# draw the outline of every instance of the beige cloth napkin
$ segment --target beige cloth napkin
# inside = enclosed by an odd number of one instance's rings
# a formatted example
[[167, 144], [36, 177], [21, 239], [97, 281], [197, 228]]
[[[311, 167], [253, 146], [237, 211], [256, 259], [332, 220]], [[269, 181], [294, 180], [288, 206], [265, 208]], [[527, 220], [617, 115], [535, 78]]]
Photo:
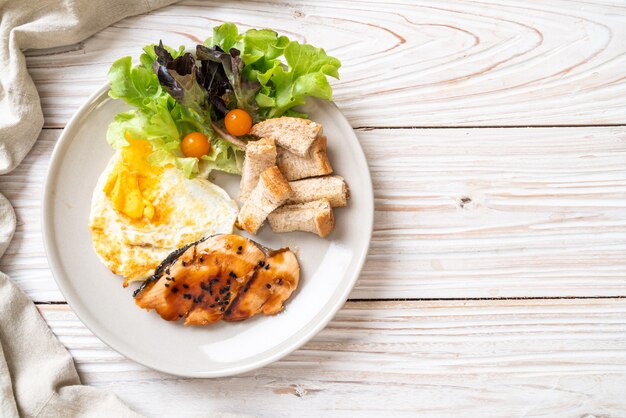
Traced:
[[[122, 18], [146, 12], [174, 2], [173, 0], [0, 0], [0, 174], [7, 174], [19, 164], [35, 142], [43, 125], [43, 117], [36, 88], [27, 71], [23, 50], [56, 47], [76, 43]], [[35, 306], [21, 290], [11, 282], [5, 274], [0, 273], [0, 418], [27, 417], [140, 417], [120, 402], [116, 396], [110, 393], [81, 385], [70, 354], [55, 337], [39, 314]], [[0, 194], [0, 257], [4, 252], [12, 237], [16, 224], [14, 212], [8, 200]]]

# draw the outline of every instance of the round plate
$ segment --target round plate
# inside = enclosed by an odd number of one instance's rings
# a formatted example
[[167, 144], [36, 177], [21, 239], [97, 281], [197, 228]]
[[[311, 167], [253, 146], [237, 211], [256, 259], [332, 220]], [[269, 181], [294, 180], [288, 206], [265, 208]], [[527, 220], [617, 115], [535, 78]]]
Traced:
[[[94, 94], [78, 111], [65, 128], [53, 152], [44, 191], [43, 222], [44, 242], [50, 266], [59, 288], [74, 311], [86, 326], [105, 343], [128, 358], [159, 371], [187, 377], [214, 377], [232, 375], [261, 367], [279, 359], [304, 344], [327, 324], [346, 300], [358, 277], [368, 250], [373, 224], [373, 197], [371, 180], [365, 156], [351, 127], [333, 103], [311, 99], [304, 109], [312, 120], [321, 123], [328, 138], [328, 154], [336, 174], [343, 176], [350, 187], [351, 199], [347, 207], [335, 209], [336, 229], [326, 240], [309, 233], [274, 234], [267, 225], [252, 239], [271, 248], [289, 247], [296, 252], [301, 265], [300, 286], [287, 303], [284, 311], [274, 316], [257, 316], [238, 323], [218, 323], [203, 327], [184, 327], [181, 322], [165, 322], [154, 312], [145, 311], [135, 305], [132, 293], [139, 283], [123, 288], [121, 278], [113, 274], [99, 261], [92, 247], [88, 223], [92, 193], [98, 178], [114, 152], [105, 140], [106, 128], [116, 114], [130, 108], [120, 100], [112, 100], [107, 96], [108, 84]], [[217, 174], [212, 179], [232, 196], [238, 195], [239, 176]]]

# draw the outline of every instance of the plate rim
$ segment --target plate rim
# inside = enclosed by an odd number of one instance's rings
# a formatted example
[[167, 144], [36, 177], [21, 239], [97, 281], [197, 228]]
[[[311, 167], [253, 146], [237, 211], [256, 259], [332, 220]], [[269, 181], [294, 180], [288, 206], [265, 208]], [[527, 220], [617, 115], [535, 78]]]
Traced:
[[[52, 191], [52, 179], [57, 178], [64, 149], [71, 144], [71, 132], [79, 127], [80, 120], [91, 107], [107, 99], [102, 97], [109, 91], [109, 83], [105, 84], [92, 93], [67, 122], [53, 149], [49, 162], [43, 187], [41, 216], [42, 236], [47, 262], [56, 283], [67, 304], [85, 327], [107, 346], [127, 359], [154, 370], [176, 376], [195, 378], [216, 378], [236, 375], [261, 368], [281, 359], [300, 348], [326, 327], [344, 305], [359, 278], [370, 248], [373, 228], [375, 205], [372, 180], [368, 162], [360, 142], [355, 133], [358, 152], [354, 157], [366, 167], [366, 191], [370, 195], [363, 198], [371, 202], [371, 211], [367, 211], [362, 227], [368, 232], [366, 243], [363, 248], [355, 257], [355, 272], [347, 282], [343, 290], [330, 309], [325, 312], [319, 321], [300, 337], [273, 354], [257, 361], [238, 366], [231, 366], [215, 371], [181, 372], [158, 365], [151, 364], [140, 357], [126, 353], [114, 343], [102, 337], [98, 324], [85, 319], [89, 316], [80, 304], [75, 304], [67, 297], [71, 292], [57, 256], [58, 249], [54, 247], [51, 217], [54, 198]], [[346, 118], [333, 101], [329, 101], [328, 104], [334, 107], [341, 119], [341, 123], [354, 130]], [[308, 100], [322, 100], [312, 98]]]

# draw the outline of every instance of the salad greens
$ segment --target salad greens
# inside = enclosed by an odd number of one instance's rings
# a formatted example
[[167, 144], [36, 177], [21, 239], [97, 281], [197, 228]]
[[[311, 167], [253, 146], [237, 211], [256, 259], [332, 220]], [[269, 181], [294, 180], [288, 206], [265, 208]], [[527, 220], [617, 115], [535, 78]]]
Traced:
[[[245, 110], [255, 122], [284, 115], [302, 117], [294, 108], [305, 103], [306, 97], [313, 96], [328, 100], [332, 99], [332, 90], [326, 76], [338, 78], [339, 60], [326, 54], [323, 49], [299, 43], [268, 29], [251, 29], [241, 34], [233, 23], [226, 23], [213, 29], [213, 35], [202, 44], [196, 46], [195, 56], [181, 47], [175, 49], [161, 44], [144, 46], [138, 65], [133, 67], [131, 57], [124, 57], [114, 62], [109, 71], [110, 97], [124, 100], [136, 109], [118, 114], [110, 125], [107, 134], [107, 140], [116, 149], [128, 144], [128, 138], [149, 140], [154, 150], [148, 159], [150, 164], [162, 166], [172, 163], [189, 177], [215, 169], [231, 173], [240, 173], [245, 139], [236, 138], [226, 132], [222, 121], [228, 111], [237, 108]], [[184, 156], [180, 148], [181, 138], [192, 132], [201, 132], [209, 138], [212, 150], [200, 159]]]
[[241, 52], [241, 58], [244, 64], [243, 73], [245, 79], [258, 82], [260, 87], [255, 96], [256, 103], [259, 107], [257, 117], [264, 118], [280, 117], [285, 114], [292, 116], [299, 114], [290, 109], [304, 103], [307, 96], [313, 96], [328, 100], [332, 100], [332, 90], [326, 76], [339, 78], [338, 70], [342, 64], [338, 59], [328, 56], [323, 49], [289, 40], [288, 38], [268, 29], [257, 30], [251, 29], [240, 35], [236, 26], [229, 22], [213, 29], [213, 35], [204, 42], [206, 47], [218, 46], [224, 51], [229, 51], [233, 48]]
[[[107, 132], [107, 140], [116, 149], [128, 144], [127, 137], [149, 140], [154, 151], [149, 157], [149, 162], [154, 165], [163, 166], [171, 163], [182, 170], [187, 177], [192, 177], [200, 171], [200, 162], [204, 171], [215, 169], [231, 173], [239, 173], [243, 152], [219, 137], [214, 133], [207, 115], [197, 109], [178, 102], [160, 83], [157, 75], [152, 67], [157, 58], [154, 44], [145, 47], [138, 66], [132, 67], [131, 57], [124, 57], [114, 62], [108, 74], [110, 86], [109, 96], [115, 99], [120, 98], [137, 108], [136, 109], [116, 115]], [[181, 139], [190, 132], [201, 132], [211, 138], [211, 152], [200, 159], [184, 156], [180, 150]], [[177, 52], [168, 48], [172, 56], [180, 57], [184, 55], [182, 46]]]

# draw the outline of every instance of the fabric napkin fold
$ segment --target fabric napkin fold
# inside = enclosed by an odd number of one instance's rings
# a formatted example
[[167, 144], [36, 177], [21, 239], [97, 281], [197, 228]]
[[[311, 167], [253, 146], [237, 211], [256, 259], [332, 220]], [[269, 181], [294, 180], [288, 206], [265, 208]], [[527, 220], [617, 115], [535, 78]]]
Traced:
[[20, 417], [141, 417], [128, 408], [112, 393], [87, 386], [82, 386], [70, 354], [56, 338], [40, 315], [32, 301], [2, 273], [0, 273], [0, 344], [0, 415], [4, 418]]
[[[147, 12], [175, 2], [171, 0], [0, 0], [0, 118], [0, 175], [11, 171], [21, 162], [36, 140], [43, 125], [43, 116], [37, 91], [27, 71], [23, 50], [57, 47], [76, 43], [125, 17]], [[81, 385], [70, 354], [52, 333], [32, 302], [5, 274], [0, 272], [0, 418], [35, 417], [140, 417], [129, 409], [112, 393]], [[4, 253], [13, 235], [16, 224], [15, 214], [8, 200], [0, 194], [0, 257]]]

